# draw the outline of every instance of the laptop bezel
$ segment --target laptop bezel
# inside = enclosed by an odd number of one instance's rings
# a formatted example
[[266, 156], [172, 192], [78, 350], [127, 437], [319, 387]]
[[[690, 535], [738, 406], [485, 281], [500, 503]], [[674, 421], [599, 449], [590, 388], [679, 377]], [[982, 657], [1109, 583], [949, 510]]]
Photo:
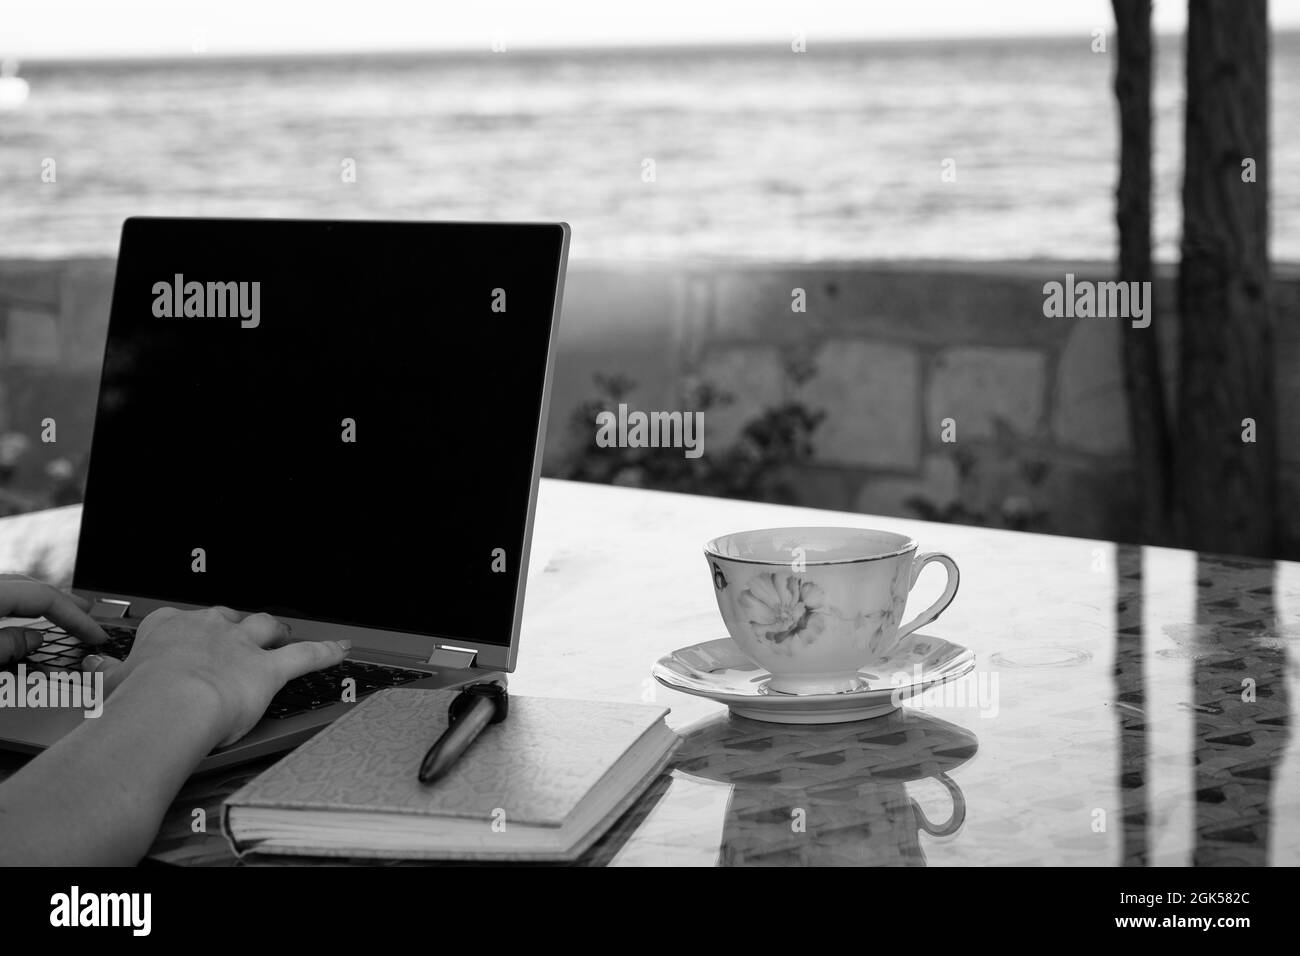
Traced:
[[[292, 628], [295, 640], [351, 640], [353, 657], [369, 657], [409, 666], [440, 666], [440, 662], [463, 653], [464, 661], [441, 665], [513, 672], [517, 661], [534, 524], [549, 413], [571, 230], [567, 222], [521, 222], [335, 219], [323, 220], [278, 218], [254, 219], [235, 217], [148, 217], [129, 217], [123, 222], [110, 307], [109, 332], [119, 293], [120, 264], [125, 255], [129, 226], [156, 223], [310, 223], [314, 225], [381, 225], [385, 224], [447, 226], [551, 227], [561, 229], [561, 244], [548, 340], [542, 395], [539, 407], [522, 548], [516, 585], [509, 645], [490, 644], [431, 634], [419, 634], [280, 615]], [[194, 610], [202, 605], [78, 587], [74, 568], [72, 591], [102, 609], [110, 609], [106, 617], [142, 618], [163, 606]], [[101, 367], [100, 390], [108, 351], [107, 338]], [[87, 487], [94, 471], [88, 468]], [[78, 553], [82, 551], [79, 530]], [[236, 610], [257, 611], [256, 607]]]

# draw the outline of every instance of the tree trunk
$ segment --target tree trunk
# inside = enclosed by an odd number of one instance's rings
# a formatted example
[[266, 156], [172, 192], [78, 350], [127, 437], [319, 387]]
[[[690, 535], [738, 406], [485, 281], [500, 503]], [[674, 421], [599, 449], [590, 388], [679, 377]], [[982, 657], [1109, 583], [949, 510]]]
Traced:
[[[1271, 556], [1274, 548], [1276, 423], [1267, 236], [1268, 158], [1268, 33], [1266, 0], [1190, 0], [1187, 33], [1184, 216], [1177, 294], [1181, 328], [1174, 504], [1176, 527], [1182, 543], [1197, 550]], [[1243, 181], [1247, 159], [1254, 162], [1255, 182]], [[1255, 442], [1244, 441], [1252, 419]]]
[[[1120, 163], [1116, 216], [1119, 235], [1118, 279], [1125, 282], [1152, 282], [1151, 235], [1152, 80], [1153, 64], [1150, 0], [1111, 0], [1117, 25], [1116, 42], [1117, 58], [1114, 86], [1120, 118]], [[1152, 544], [1166, 543], [1169, 536], [1169, 487], [1172, 456], [1156, 327], [1134, 328], [1126, 321], [1122, 326], [1121, 356], [1129, 422], [1141, 491], [1142, 513], [1141, 541]]]

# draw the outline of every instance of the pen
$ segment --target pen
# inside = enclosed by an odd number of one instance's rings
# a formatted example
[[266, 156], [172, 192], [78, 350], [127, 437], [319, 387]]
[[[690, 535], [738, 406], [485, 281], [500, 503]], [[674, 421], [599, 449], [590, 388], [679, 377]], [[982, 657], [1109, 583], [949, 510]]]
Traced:
[[508, 697], [506, 689], [500, 682], [492, 681], [469, 685], [460, 692], [449, 707], [449, 723], [447, 728], [429, 750], [421, 762], [418, 777], [419, 781], [426, 784], [436, 781], [459, 759], [487, 726], [505, 719], [508, 712]]

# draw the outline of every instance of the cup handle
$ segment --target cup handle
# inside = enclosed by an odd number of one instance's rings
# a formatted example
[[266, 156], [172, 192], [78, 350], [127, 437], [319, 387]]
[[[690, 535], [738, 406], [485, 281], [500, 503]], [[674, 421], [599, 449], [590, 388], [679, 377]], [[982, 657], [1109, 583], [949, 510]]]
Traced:
[[920, 805], [914, 798], [910, 801], [919, 827], [929, 834], [937, 837], [948, 836], [956, 832], [964, 822], [966, 811], [966, 805], [962, 792], [946, 773], [940, 772], [936, 777], [948, 791], [953, 803], [953, 811], [948, 821], [941, 825], [935, 825], [928, 820]]
[[897, 634], [898, 641], [917, 629], [937, 619], [953, 600], [958, 590], [960, 579], [959, 570], [954, 560], [948, 555], [936, 552], [917, 555], [913, 561], [908, 588], [909, 595], [914, 587], [923, 568], [931, 562], [937, 562], [943, 565], [947, 571], [947, 584], [941, 596], [929, 607], [910, 622], [900, 627]]

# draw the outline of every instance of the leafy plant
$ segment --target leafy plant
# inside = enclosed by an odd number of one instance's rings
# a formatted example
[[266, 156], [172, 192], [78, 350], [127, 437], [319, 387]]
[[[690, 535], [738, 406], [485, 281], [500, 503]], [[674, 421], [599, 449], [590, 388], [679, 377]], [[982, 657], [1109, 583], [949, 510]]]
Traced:
[[[736, 440], [728, 447], [715, 451], [706, 444], [703, 456], [692, 460], [665, 448], [600, 447], [595, 441], [597, 415], [619, 408], [636, 386], [627, 376], [595, 374], [596, 396], [578, 405], [568, 421], [572, 450], [556, 471], [556, 477], [716, 496], [787, 503], [798, 500], [794, 485], [794, 469], [812, 459], [812, 436], [826, 413], [812, 410], [796, 400], [763, 409], [743, 425]], [[705, 382], [687, 388], [682, 408], [704, 413], [706, 423], [709, 412], [735, 404], [735, 397]], [[810, 373], [801, 368], [790, 368], [791, 375], [796, 381]]]
[[[80, 456], [55, 458], [46, 462], [40, 476], [40, 483], [35, 487], [20, 487], [19, 475], [24, 463], [34, 456], [35, 442], [23, 432], [12, 431], [0, 433], [0, 516], [34, 511], [79, 502], [83, 496], [81, 487], [85, 469], [79, 462]], [[26, 471], [33, 473], [30, 464]], [[26, 484], [32, 484], [30, 477]]]
[[1035, 503], [1046, 496], [1046, 484], [1052, 472], [1052, 464], [1037, 455], [1018, 460], [1015, 442], [1001, 422], [997, 422], [997, 436], [991, 444], [957, 448], [952, 455], [958, 476], [959, 492], [955, 500], [940, 504], [922, 495], [911, 496], [903, 503], [922, 519], [947, 523], [959, 523], [1026, 531], [1043, 530], [1049, 522], [1051, 512]]

